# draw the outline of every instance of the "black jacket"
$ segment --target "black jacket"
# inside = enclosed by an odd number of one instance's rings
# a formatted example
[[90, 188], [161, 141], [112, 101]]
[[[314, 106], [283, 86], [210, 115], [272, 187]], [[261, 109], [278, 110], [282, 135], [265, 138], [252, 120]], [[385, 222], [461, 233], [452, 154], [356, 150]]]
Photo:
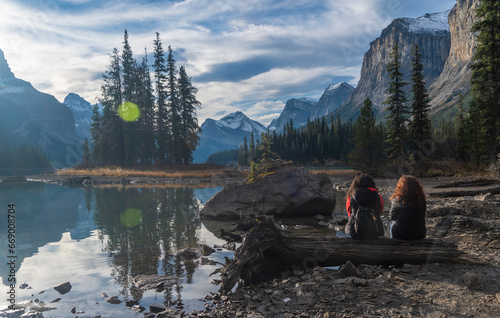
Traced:
[[422, 208], [418, 209], [417, 207], [403, 206], [397, 201], [393, 200], [389, 214], [390, 215], [390, 219], [395, 221], [391, 229], [392, 235], [394, 239], [416, 240], [425, 238], [426, 232], [425, 214], [426, 212], [426, 204], [425, 200], [421, 203]]

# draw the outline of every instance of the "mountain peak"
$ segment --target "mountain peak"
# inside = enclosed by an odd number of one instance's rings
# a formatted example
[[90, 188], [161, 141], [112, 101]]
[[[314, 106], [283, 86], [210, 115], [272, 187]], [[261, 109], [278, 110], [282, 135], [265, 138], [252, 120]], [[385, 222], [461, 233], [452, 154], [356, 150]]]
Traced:
[[10, 68], [8, 64], [6, 59], [5, 58], [4, 53], [0, 48], [0, 78], [10, 78], [14, 79], [15, 77]]
[[401, 20], [407, 27], [410, 32], [419, 34], [420, 33], [424, 33], [431, 32], [429, 33], [444, 32], [449, 32], [448, 16], [451, 10], [447, 11], [427, 14], [417, 18], [402, 18]]

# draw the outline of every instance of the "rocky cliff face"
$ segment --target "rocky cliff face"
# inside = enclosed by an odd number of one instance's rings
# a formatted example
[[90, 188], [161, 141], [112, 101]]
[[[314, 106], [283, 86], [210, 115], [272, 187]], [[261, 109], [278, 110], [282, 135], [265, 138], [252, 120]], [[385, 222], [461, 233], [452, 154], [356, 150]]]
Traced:
[[401, 56], [401, 70], [404, 75], [404, 80], [408, 82], [411, 75], [412, 65], [411, 61], [413, 44], [417, 42], [422, 52], [422, 60], [425, 71], [425, 80], [428, 85], [434, 81], [441, 73], [450, 52], [451, 38], [447, 20], [449, 11], [440, 13], [428, 14], [418, 18], [402, 18], [394, 20], [388, 27], [383, 30], [381, 36], [370, 44], [370, 49], [365, 54], [359, 83], [351, 96], [341, 108], [339, 112], [343, 120], [357, 117], [360, 108], [367, 97], [371, 99], [375, 107], [380, 110], [384, 108], [383, 104], [388, 86], [389, 80], [386, 66], [390, 60], [390, 55], [397, 40], [399, 44], [399, 49]]
[[445, 63], [443, 71], [429, 89], [431, 99], [432, 113], [444, 111], [457, 102], [459, 93], [465, 96], [470, 92], [470, 81], [471, 71], [469, 67], [471, 63], [476, 42], [476, 38], [471, 29], [476, 20], [476, 9], [480, 0], [457, 0], [457, 3], [450, 13], [448, 18], [451, 36], [451, 46], [449, 56]]
[[317, 118], [323, 117], [331, 113], [340, 107], [344, 102], [352, 93], [354, 91], [354, 87], [345, 82], [340, 83], [335, 85], [332, 84], [328, 86], [310, 115], [310, 120]]
[[64, 104], [68, 106], [72, 111], [74, 116], [76, 133], [81, 137], [86, 138], [90, 141], [91, 137], [90, 132], [90, 127], [93, 107], [90, 103], [78, 95], [73, 93], [70, 93], [65, 97]]
[[299, 127], [305, 125], [312, 112], [316, 106], [317, 102], [313, 100], [306, 98], [302, 98], [298, 99], [292, 99], [288, 100], [283, 110], [278, 119], [275, 123], [276, 131], [281, 133], [285, 124], [292, 119], [294, 127]]
[[18, 147], [24, 144], [36, 146], [40, 146], [50, 157], [56, 169], [76, 164], [79, 160], [80, 144], [81, 138], [76, 135], [73, 113], [67, 106], [57, 101], [55, 97], [38, 91], [28, 82], [16, 78], [10, 69], [2, 51], [0, 50], [0, 93], [0, 135], [2, 139], [13, 147]]

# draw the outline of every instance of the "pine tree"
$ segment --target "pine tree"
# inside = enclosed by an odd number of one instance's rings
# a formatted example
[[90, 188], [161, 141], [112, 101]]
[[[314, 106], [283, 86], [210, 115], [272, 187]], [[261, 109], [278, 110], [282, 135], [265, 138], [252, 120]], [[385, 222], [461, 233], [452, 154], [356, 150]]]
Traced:
[[[122, 65], [122, 76], [123, 98], [122, 103], [129, 102], [136, 104], [138, 102], [137, 98], [138, 92], [138, 67], [133, 55], [132, 50], [129, 44], [127, 30], [124, 30], [124, 36], [123, 47], [121, 59]], [[122, 124], [123, 128], [124, 162], [125, 166], [131, 166], [137, 163], [139, 149], [139, 124], [135, 121], [130, 122], [125, 120]]]
[[179, 76], [178, 83], [181, 126], [181, 138], [183, 139], [181, 156], [184, 164], [192, 163], [192, 154], [196, 147], [199, 141], [199, 138], [197, 133], [199, 129], [196, 113], [197, 108], [201, 108], [201, 103], [196, 98], [197, 89], [192, 85], [191, 81], [186, 72], [184, 66], [181, 66], [179, 70]]
[[[496, 160], [496, 156], [500, 151], [500, 39], [500, 6], [498, 0], [481, 0], [476, 10], [477, 16], [477, 20], [472, 29], [473, 32], [478, 32], [476, 49], [473, 58], [471, 84], [472, 82], [472, 94], [477, 107], [476, 114], [480, 125], [484, 127], [481, 131], [481, 135], [476, 135], [478, 142], [483, 142], [487, 145], [486, 156], [490, 161]], [[483, 148], [477, 145], [476, 150]], [[483, 155], [481, 154], [475, 153], [475, 155]]]
[[251, 134], [249, 148], [249, 160], [250, 162], [256, 159], [256, 149], [255, 145], [254, 134], [252, 130]]
[[156, 38], [153, 43], [154, 45], [154, 65], [153, 63], [155, 84], [157, 109], [156, 122], [157, 157], [159, 164], [167, 164], [167, 156], [168, 152], [170, 135], [170, 127], [167, 106], [167, 92], [165, 87], [166, 77], [166, 72], [164, 52], [162, 46], [159, 33], [156, 33]]
[[[422, 56], [418, 44], [415, 44], [413, 50], [412, 65], [413, 63], [412, 78], [411, 76], [413, 98], [412, 105], [412, 113], [413, 117], [411, 123], [411, 133], [415, 147], [414, 148], [418, 151], [422, 148], [424, 141], [430, 138], [431, 132], [431, 125], [429, 115], [430, 107], [429, 103], [430, 101], [425, 84], [422, 61]], [[422, 156], [416, 156], [415, 159], [420, 160]]]
[[123, 99], [122, 96], [121, 58], [118, 49], [114, 48], [111, 57], [110, 55], [111, 63], [103, 76], [103, 83], [101, 87], [101, 96], [99, 100], [104, 107], [101, 122], [100, 129], [102, 133], [101, 147], [102, 157], [102, 164], [123, 166], [124, 161], [123, 122], [117, 114], [117, 110]]
[[467, 130], [467, 114], [464, 108], [462, 95], [460, 93], [459, 97], [458, 112], [455, 119], [456, 123], [456, 132], [455, 132], [457, 143], [456, 147], [457, 159], [464, 162], [468, 160], [468, 138], [466, 128]]
[[139, 120], [140, 130], [140, 136], [141, 144], [139, 156], [142, 164], [149, 164], [153, 163], [155, 156], [156, 145], [155, 136], [155, 102], [148, 62], [148, 56], [147, 51], [145, 48], [144, 56], [139, 70], [140, 78], [140, 93], [138, 103], [141, 109], [141, 115]]
[[387, 105], [387, 110], [389, 111], [387, 125], [388, 125], [387, 136], [387, 140], [388, 146], [386, 150], [386, 155], [393, 165], [395, 165], [400, 157], [404, 157], [404, 142], [406, 138], [406, 117], [407, 113], [406, 98], [403, 88], [406, 84], [403, 80], [403, 75], [400, 70], [401, 64], [398, 42], [396, 42], [390, 55], [390, 61], [387, 65], [387, 71], [391, 80], [389, 84], [388, 95], [384, 103]]
[[375, 164], [381, 153], [376, 150], [380, 150], [381, 140], [377, 139], [375, 120], [375, 117], [371, 100], [366, 98], [360, 111], [360, 115], [357, 119], [355, 125], [354, 137], [353, 139], [354, 147], [349, 155], [354, 168], [367, 171], [375, 166]]
[[88, 138], [85, 138], [83, 143], [82, 146], [82, 163], [83, 167], [88, 167], [90, 163], [91, 156], [90, 151], [89, 141]]
[[93, 162], [100, 165], [103, 161], [103, 150], [102, 137], [103, 133], [101, 129], [101, 121], [102, 117], [99, 111], [99, 107], [96, 103], [93, 107], [93, 112], [92, 112], [90, 128], [91, 138], [92, 149], [91, 156]]
[[184, 146], [181, 129], [181, 112], [179, 102], [179, 97], [177, 83], [177, 71], [171, 45], [168, 48], [167, 64], [166, 68], [167, 74], [168, 110], [171, 128], [169, 156], [172, 162], [178, 164], [182, 163], [182, 155]]

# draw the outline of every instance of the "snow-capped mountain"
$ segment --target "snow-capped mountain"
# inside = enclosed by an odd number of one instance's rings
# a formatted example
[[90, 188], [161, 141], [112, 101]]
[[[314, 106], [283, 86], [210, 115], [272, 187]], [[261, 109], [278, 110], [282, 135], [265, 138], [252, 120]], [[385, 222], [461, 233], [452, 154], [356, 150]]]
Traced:
[[[299, 127], [305, 125], [312, 112], [316, 106], [317, 102], [309, 98], [300, 98], [298, 99], [292, 99], [288, 100], [284, 108], [284, 109], [275, 123], [274, 127], [277, 132], [282, 132], [285, 124], [291, 120], [293, 121], [293, 127]], [[271, 130], [271, 124], [267, 127]]]
[[76, 132], [81, 138], [86, 138], [90, 141], [91, 137], [90, 132], [90, 128], [92, 112], [92, 105], [87, 101], [75, 93], [71, 93], [66, 96], [64, 100], [64, 104], [68, 106], [72, 111], [74, 115]]
[[238, 147], [242, 144], [245, 136], [249, 141], [253, 131], [255, 140], [260, 139], [260, 134], [266, 131], [266, 128], [261, 124], [249, 118], [243, 113], [239, 111], [238, 112], [232, 113], [218, 120], [208, 118], [201, 126], [200, 143], [193, 154], [194, 162], [197, 163], [204, 163], [210, 154], [225, 150], [233, 149]]
[[413, 33], [443, 33], [441, 32], [448, 33], [450, 30], [448, 22], [448, 17], [451, 10], [442, 12], [429, 14], [416, 18], [401, 18], [402, 22], [406, 24], [409, 31]]

